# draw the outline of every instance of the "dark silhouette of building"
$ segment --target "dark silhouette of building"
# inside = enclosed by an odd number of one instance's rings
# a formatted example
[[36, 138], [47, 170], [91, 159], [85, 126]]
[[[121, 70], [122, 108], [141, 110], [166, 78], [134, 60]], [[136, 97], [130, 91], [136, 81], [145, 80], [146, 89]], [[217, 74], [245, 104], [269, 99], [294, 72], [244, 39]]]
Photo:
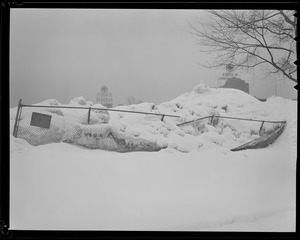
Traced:
[[247, 83], [241, 79], [240, 78], [232, 77], [233, 78], [228, 78], [226, 82], [223, 86], [220, 87], [223, 88], [232, 88], [241, 90], [247, 93], [249, 93], [249, 83]]

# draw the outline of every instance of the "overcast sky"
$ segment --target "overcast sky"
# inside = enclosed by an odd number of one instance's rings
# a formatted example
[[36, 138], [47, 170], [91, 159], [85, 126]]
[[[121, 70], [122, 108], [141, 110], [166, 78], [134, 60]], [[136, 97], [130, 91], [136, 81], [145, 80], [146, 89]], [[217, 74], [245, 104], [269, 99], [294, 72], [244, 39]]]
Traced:
[[[100, 92], [101, 86], [106, 85], [113, 96], [113, 105], [125, 104], [128, 96], [157, 104], [173, 99], [182, 93], [189, 92], [199, 83], [205, 83], [214, 87], [218, 85], [218, 79], [224, 71], [207, 69], [198, 65], [209, 61], [210, 56], [201, 53], [193, 35], [189, 34], [190, 29], [188, 22], [196, 24], [199, 19], [205, 20], [205, 12], [201, 10], [158, 10], [62, 9], [11, 9], [10, 64], [10, 106], [15, 107], [21, 98], [23, 103], [30, 104], [53, 98], [64, 104], [76, 97], [82, 96], [87, 100], [95, 102], [97, 92]], [[263, 98], [275, 95], [275, 85], [272, 77], [267, 77], [258, 70], [250, 74], [239, 72], [239, 77], [250, 83], [250, 94]], [[287, 98], [296, 98], [296, 92], [293, 88], [294, 84], [277, 75], [277, 95]]]

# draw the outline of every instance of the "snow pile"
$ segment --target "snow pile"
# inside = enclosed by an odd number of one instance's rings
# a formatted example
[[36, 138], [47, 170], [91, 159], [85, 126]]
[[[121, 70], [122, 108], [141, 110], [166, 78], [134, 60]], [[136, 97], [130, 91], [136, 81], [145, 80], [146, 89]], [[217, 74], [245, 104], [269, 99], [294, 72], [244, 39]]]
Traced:
[[[81, 127], [88, 124], [88, 120], [90, 125], [97, 124], [106, 124], [109, 120], [109, 113], [104, 110], [92, 110], [90, 114], [90, 119], [88, 119], [88, 113], [89, 109], [63, 108], [55, 108], [33, 107], [36, 106], [59, 106], [63, 107], [70, 106], [88, 107], [93, 105], [82, 97], [71, 100], [69, 105], [63, 105], [53, 98], [36, 104], [32, 107], [23, 107], [21, 113], [18, 131], [18, 137], [24, 139], [32, 145], [38, 145], [63, 141], [72, 142], [74, 135], [78, 135], [78, 131], [81, 130]], [[51, 115], [51, 123], [49, 129], [30, 125], [33, 112], [44, 114]], [[10, 127], [11, 135], [12, 133], [17, 111], [17, 107], [10, 110], [10, 118], [11, 122]], [[105, 109], [105, 107], [99, 104], [97, 104], [92, 107]]]
[[[76, 125], [74, 131], [66, 131], [66, 133], [63, 137], [63, 141], [66, 142], [73, 143], [94, 149], [101, 149], [120, 152], [141, 151], [158, 151], [166, 147], [162, 144], [157, 143], [157, 142], [129, 135], [118, 131], [109, 124], [101, 124], [96, 128], [92, 125], [86, 125], [82, 126]], [[72, 135], [69, 133], [73, 133]]]
[[[234, 120], [216, 117], [222, 116], [264, 120], [276, 120], [281, 121], [286, 120], [286, 115], [281, 113], [275, 108], [270, 108], [265, 106], [279, 104], [281, 100], [275, 98], [263, 103], [245, 92], [234, 89], [214, 89], [200, 83], [189, 93], [185, 93], [170, 101], [156, 105], [152, 103], [143, 103], [126, 106], [119, 106], [112, 109], [158, 114], [167, 114], [179, 116], [173, 117], [154, 115], [112, 111], [108, 112], [105, 107], [100, 104], [93, 104], [82, 97], [76, 98], [70, 101], [69, 105], [63, 105], [52, 98], [36, 105], [67, 106], [74, 106], [100, 108], [105, 110], [92, 110], [88, 120], [88, 109], [70, 109], [66, 108], [26, 109], [22, 112], [18, 137], [22, 138], [34, 145], [63, 141], [75, 143], [85, 146], [110, 150], [117, 149], [108, 145], [119, 146], [110, 139], [96, 137], [103, 129], [109, 127], [113, 136], [118, 138], [119, 143], [126, 139], [135, 146], [141, 145], [149, 146], [149, 151], [158, 150], [162, 148], [174, 149], [183, 152], [197, 151], [210, 148], [222, 148], [226, 151], [259, 137], [260, 122]], [[30, 126], [31, 115], [33, 111], [51, 114], [52, 118], [50, 129], [46, 129]], [[261, 133], [273, 132], [280, 124], [264, 123]], [[208, 116], [215, 116], [212, 118], [208, 118], [184, 125], [179, 124]], [[126, 147], [122, 144], [122, 151], [126, 149], [137, 150], [142, 148]], [[87, 138], [88, 133], [93, 137]], [[15, 113], [15, 109], [10, 112]], [[88, 129], [89, 133], [84, 132]]]
[[[135, 105], [118, 107], [115, 109], [150, 112], [155, 113], [176, 115], [180, 118], [166, 117], [161, 121], [161, 116], [142, 115], [125, 113], [120, 113], [110, 112], [111, 118], [110, 123], [120, 130], [136, 136], [141, 136], [147, 139], [151, 139], [159, 141], [164, 141], [168, 144], [168, 148], [175, 149], [182, 152], [197, 151], [209, 148], [217, 148], [230, 149], [259, 137], [259, 131], [261, 126], [260, 122], [243, 121], [220, 118], [208, 118], [181, 126], [177, 126], [178, 124], [209, 116], [223, 116], [243, 118], [263, 120], [274, 120], [282, 121], [286, 120], [286, 116], [273, 109], [272, 111], [264, 106], [264, 104], [250, 95], [239, 90], [233, 89], [212, 89], [202, 83], [193, 89], [190, 93], [186, 93], [168, 102], [163, 103], [156, 106], [151, 103], [143, 103]], [[274, 131], [280, 125], [271, 123], [264, 123], [261, 133]]]
[[[51, 131], [61, 131], [62, 140], [97, 149], [97, 144], [108, 144], [110, 148], [120, 148], [126, 151], [132, 147], [137, 148], [139, 138], [146, 139], [154, 149], [153, 143], [165, 148], [155, 152], [136, 152], [120, 153], [95, 149], [91, 150], [62, 142], [32, 147], [25, 139], [10, 137], [10, 229], [17, 230], [151, 230], [234, 231], [284, 231], [295, 232], [297, 135], [297, 102], [277, 97], [270, 98], [265, 102], [261, 102], [241, 91], [230, 89], [207, 89], [201, 86], [198, 90], [183, 94], [169, 102], [156, 105], [149, 103], [116, 107], [118, 109], [180, 115], [180, 118], [165, 117], [161, 122], [161, 116], [144, 115], [118, 112], [109, 112], [110, 117], [108, 123], [88, 125], [83, 123], [88, 111], [79, 109], [62, 109], [63, 115], [52, 113]], [[216, 114], [257, 119], [286, 120], [287, 124], [281, 136], [268, 148], [233, 152], [229, 151], [230, 147], [256, 137], [261, 123], [222, 119], [212, 124], [207, 118], [194, 126], [180, 126], [176, 124], [212, 114]], [[31, 108], [23, 108], [22, 113], [21, 128], [26, 126], [26, 116], [30, 114]], [[14, 123], [15, 109], [11, 109], [11, 130]], [[50, 114], [45, 109], [35, 108], [34, 110]], [[267, 123], [265, 129], [272, 128]], [[79, 117], [74, 120], [72, 114]], [[97, 142], [102, 138], [107, 140]]]
[[85, 98], [81, 96], [82, 97], [78, 97], [71, 100], [69, 104], [71, 106], [88, 106], [92, 105], [92, 103], [85, 100]]
[[[104, 110], [92, 109], [90, 117], [90, 122], [89, 124], [107, 123], [109, 122], [110, 116], [108, 111], [106, 110]], [[108, 108], [100, 104], [95, 104], [91, 106], [93, 108], [106, 109]]]

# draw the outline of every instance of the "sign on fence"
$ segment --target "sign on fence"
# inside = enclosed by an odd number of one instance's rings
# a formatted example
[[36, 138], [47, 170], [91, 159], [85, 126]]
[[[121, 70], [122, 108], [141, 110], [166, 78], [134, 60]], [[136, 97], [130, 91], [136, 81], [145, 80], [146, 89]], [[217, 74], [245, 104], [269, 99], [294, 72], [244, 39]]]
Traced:
[[35, 126], [49, 129], [50, 128], [51, 118], [52, 117], [51, 115], [43, 114], [35, 112], [32, 113], [31, 121], [30, 125], [33, 126]]

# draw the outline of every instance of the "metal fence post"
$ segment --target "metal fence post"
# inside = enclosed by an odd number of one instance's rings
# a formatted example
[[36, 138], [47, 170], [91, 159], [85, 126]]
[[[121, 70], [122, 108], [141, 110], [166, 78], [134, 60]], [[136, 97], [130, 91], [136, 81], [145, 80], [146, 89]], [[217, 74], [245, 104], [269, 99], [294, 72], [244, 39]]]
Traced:
[[88, 126], [90, 122], [90, 117], [91, 107], [89, 107], [88, 116]]
[[20, 110], [22, 106], [22, 101], [20, 98], [18, 105], [17, 113], [16, 115], [14, 127], [13, 134], [13, 136], [17, 138], [18, 129], [19, 121], [20, 114]]
[[264, 122], [263, 120], [259, 131], [259, 135], [261, 135], [261, 132]]

